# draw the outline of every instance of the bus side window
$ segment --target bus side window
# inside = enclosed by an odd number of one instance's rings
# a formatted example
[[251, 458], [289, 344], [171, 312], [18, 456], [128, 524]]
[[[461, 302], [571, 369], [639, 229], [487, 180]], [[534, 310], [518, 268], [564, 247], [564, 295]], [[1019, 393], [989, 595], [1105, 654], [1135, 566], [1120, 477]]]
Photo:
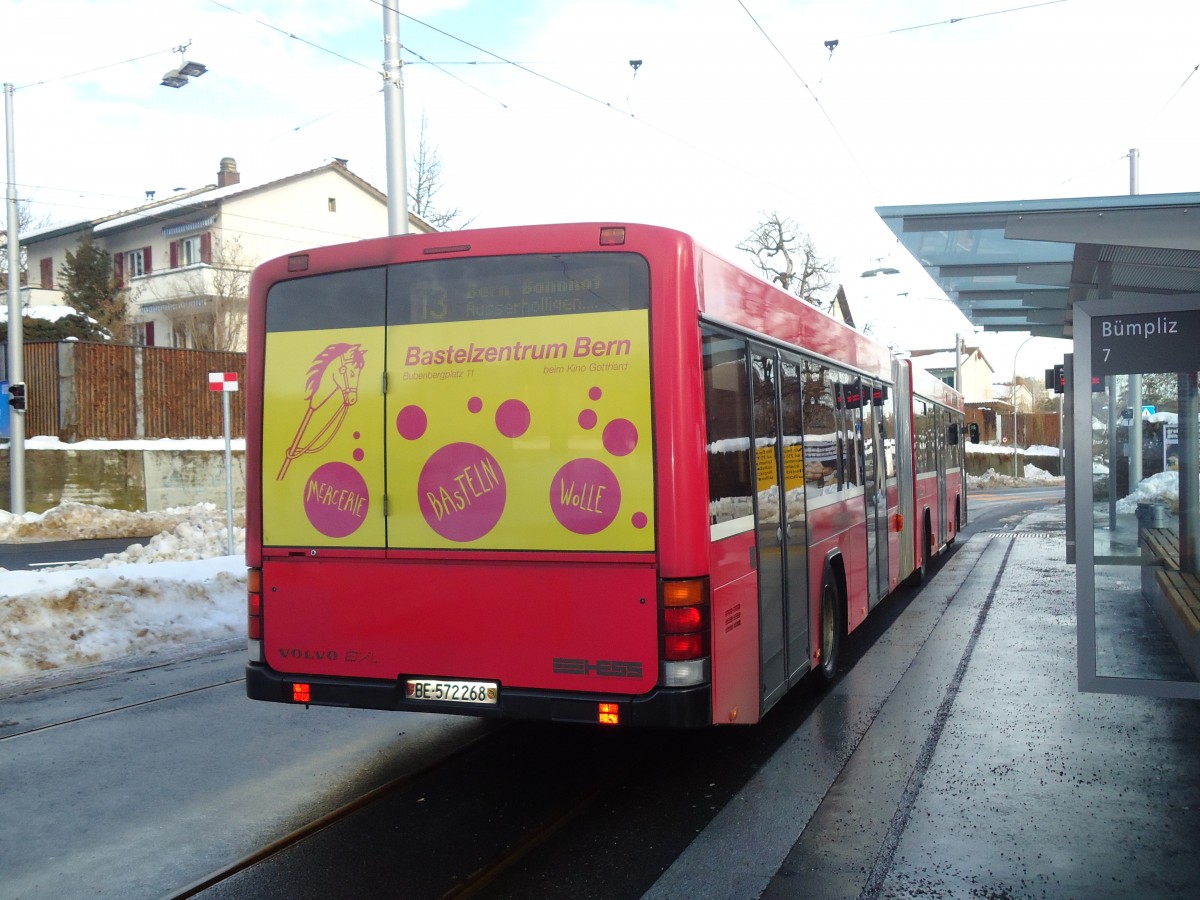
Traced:
[[814, 496], [837, 489], [838, 469], [837, 446], [837, 429], [833, 382], [834, 376], [826, 366], [813, 361], [805, 361], [803, 368], [802, 386], [803, 396], [802, 426], [804, 431], [803, 454], [806, 489]]
[[710, 525], [753, 515], [753, 495], [749, 424], [750, 399], [746, 363], [745, 341], [713, 333], [705, 333], [703, 342], [705, 395], [707, 427], [706, 440], [708, 463]]

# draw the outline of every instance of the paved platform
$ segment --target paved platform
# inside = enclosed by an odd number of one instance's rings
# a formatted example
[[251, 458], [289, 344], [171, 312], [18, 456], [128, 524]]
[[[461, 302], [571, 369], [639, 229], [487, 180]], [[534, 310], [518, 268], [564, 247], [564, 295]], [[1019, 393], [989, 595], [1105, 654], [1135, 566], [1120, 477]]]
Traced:
[[1077, 692], [1074, 569], [1066, 564], [1062, 506], [1027, 517], [1014, 535], [977, 535], [957, 549], [886, 633], [836, 685], [817, 711], [647, 893], [648, 898], [1041, 898], [1188, 898], [1200, 895], [1200, 702]]

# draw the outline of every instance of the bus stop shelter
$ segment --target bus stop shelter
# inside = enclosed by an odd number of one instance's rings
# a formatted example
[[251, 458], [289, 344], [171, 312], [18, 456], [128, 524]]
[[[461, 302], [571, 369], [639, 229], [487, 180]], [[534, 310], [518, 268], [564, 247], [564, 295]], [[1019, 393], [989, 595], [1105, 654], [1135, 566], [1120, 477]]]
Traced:
[[1080, 690], [1200, 698], [1200, 513], [1197, 438], [1200, 355], [1200, 193], [879, 207], [877, 213], [971, 322], [989, 331], [1015, 331], [1073, 340], [1073, 350], [1064, 361], [1067, 432], [1067, 556], [1076, 566], [1078, 677]]

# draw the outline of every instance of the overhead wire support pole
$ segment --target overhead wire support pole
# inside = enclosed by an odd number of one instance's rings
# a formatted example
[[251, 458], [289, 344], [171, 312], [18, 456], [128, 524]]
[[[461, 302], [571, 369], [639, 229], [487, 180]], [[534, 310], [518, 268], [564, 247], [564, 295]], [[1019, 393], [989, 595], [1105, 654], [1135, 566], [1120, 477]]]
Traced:
[[400, 57], [399, 10], [390, 5], [400, 0], [384, 0], [383, 12], [385, 57], [383, 67], [386, 145], [385, 145], [388, 205], [388, 235], [407, 234], [409, 229], [407, 181], [405, 149], [402, 65]]
[[[13, 112], [13, 83], [4, 83], [4, 94], [6, 129], [7, 199], [7, 252], [8, 256], [7, 301], [8, 306], [7, 379], [10, 385], [23, 382], [23, 321], [20, 298], [20, 262], [19, 217], [16, 188]], [[12, 407], [10, 411], [9, 466], [11, 513], [22, 516], [25, 512], [25, 410]]]

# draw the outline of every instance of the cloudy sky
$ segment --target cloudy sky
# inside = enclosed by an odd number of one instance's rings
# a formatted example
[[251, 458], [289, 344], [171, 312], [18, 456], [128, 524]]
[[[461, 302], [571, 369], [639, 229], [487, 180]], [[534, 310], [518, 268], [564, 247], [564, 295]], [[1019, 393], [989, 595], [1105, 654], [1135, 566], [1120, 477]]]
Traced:
[[[407, 130], [413, 143], [422, 123], [444, 166], [440, 206], [460, 209], [479, 226], [546, 221], [635, 220], [683, 228], [729, 257], [765, 209], [796, 218], [861, 293], [900, 320], [928, 319], [904, 307], [937, 293], [872, 212], [876, 205], [1128, 194], [1128, 151], [1139, 148], [1141, 193], [1195, 191], [1194, 160], [1200, 156], [1199, 7], [1190, 0], [1056, 0], [1049, 2], [954, 0], [400, 0]], [[14, 84], [17, 193], [52, 222], [75, 221], [141, 203], [149, 189], [163, 195], [213, 182], [220, 158], [233, 156], [246, 182], [280, 177], [339, 158], [380, 188], [386, 185], [381, 79], [383, 11], [378, 0], [3, 0], [0, 10], [6, 37], [0, 79]], [[207, 64], [209, 72], [180, 90], [159, 86], [161, 75], [185, 57]], [[857, 275], [880, 264], [902, 268], [902, 276], [865, 282]]]

